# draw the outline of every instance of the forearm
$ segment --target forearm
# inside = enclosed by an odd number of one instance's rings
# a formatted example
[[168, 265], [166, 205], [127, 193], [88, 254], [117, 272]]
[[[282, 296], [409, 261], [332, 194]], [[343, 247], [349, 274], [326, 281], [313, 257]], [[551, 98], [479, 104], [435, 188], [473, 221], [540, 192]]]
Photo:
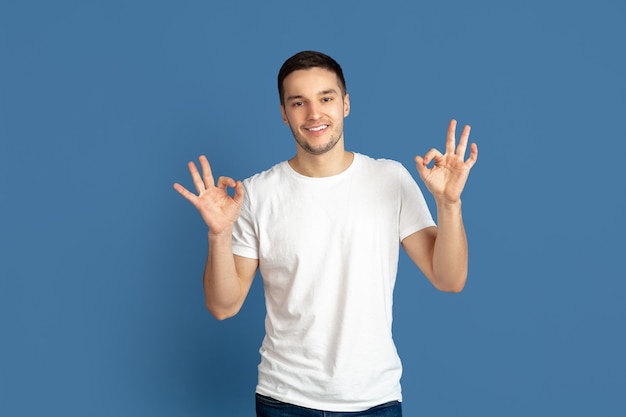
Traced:
[[232, 235], [230, 230], [228, 230], [219, 235], [208, 234], [209, 247], [206, 264], [204, 272], [203, 281], [206, 305], [209, 310], [216, 318], [221, 319], [230, 317], [237, 313], [241, 305], [242, 293], [240, 280], [238, 276], [233, 254], [232, 249]]
[[468, 248], [466, 235], [462, 217], [461, 202], [460, 200], [454, 203], [437, 202], [438, 223], [438, 227], [433, 254], [433, 268], [434, 282], [437, 288], [443, 291], [458, 292], [462, 290], [466, 282], [468, 267]]

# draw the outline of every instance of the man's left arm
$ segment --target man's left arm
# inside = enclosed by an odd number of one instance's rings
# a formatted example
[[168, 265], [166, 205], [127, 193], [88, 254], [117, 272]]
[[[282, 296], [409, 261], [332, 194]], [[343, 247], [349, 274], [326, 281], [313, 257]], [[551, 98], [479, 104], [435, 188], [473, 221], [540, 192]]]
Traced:
[[[423, 181], [434, 197], [436, 202], [438, 227], [430, 227], [414, 233], [403, 240], [402, 245], [409, 256], [423, 272], [435, 287], [443, 291], [458, 292], [462, 290], [466, 282], [468, 267], [468, 248], [461, 207], [461, 195], [471, 169], [476, 162], [478, 155], [477, 144], [471, 144], [469, 159], [464, 160], [469, 138], [470, 126], [465, 126], [459, 139], [459, 145], [455, 146], [456, 121], [452, 120], [449, 125], [446, 143], [445, 155], [436, 149], [432, 149], [423, 156], [415, 156], [416, 167]], [[432, 167], [427, 167], [431, 162], [435, 162]]]

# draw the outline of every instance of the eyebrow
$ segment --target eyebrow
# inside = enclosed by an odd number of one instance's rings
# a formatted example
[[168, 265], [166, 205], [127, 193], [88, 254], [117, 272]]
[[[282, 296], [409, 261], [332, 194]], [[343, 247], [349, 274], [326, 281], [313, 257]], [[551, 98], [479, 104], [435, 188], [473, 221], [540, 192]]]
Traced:
[[[332, 95], [330, 94], [338, 95], [337, 90], [333, 89], [327, 89], [321, 91], [317, 94], [318, 96], [323, 95]], [[302, 99], [305, 97], [301, 95], [292, 95], [294, 96], [289, 96], [285, 99], [288, 101], [300, 99]]]

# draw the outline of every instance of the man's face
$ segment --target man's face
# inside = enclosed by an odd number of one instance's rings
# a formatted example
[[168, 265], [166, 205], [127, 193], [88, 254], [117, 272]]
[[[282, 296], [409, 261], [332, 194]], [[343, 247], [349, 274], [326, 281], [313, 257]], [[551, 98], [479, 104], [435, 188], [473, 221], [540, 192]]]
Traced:
[[349, 95], [343, 95], [336, 75], [328, 70], [316, 67], [311, 69], [294, 71], [285, 78], [283, 83], [284, 91], [284, 105], [281, 105], [281, 109], [283, 120], [290, 128], [299, 148], [311, 154], [320, 155], [330, 151], [343, 137], [343, 119], [350, 113]]

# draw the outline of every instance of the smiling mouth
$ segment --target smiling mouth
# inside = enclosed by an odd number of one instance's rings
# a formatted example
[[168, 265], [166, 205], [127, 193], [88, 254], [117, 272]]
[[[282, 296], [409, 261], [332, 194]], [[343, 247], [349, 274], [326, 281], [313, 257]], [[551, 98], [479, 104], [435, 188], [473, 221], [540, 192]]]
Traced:
[[329, 127], [327, 126], [329, 125], [321, 125], [319, 126], [308, 128], [305, 129], [312, 132], [318, 132], [323, 130]]

